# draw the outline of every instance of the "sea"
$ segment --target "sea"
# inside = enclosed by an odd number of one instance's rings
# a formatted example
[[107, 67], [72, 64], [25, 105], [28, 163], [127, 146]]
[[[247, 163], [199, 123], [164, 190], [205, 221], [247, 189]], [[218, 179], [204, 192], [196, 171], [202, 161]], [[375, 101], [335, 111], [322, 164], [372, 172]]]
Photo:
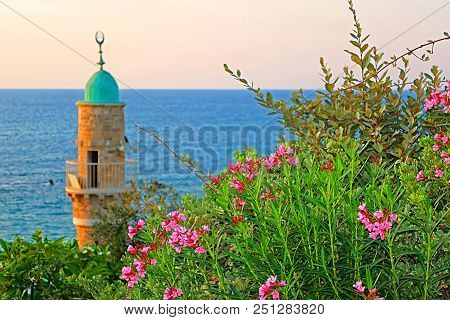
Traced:
[[[174, 187], [179, 194], [191, 193], [202, 196], [202, 181], [190, 171], [161, 143], [138, 127], [151, 130], [179, 156], [188, 157], [205, 175], [216, 174], [225, 168], [229, 161], [233, 161], [234, 152], [250, 148], [262, 154], [268, 154], [274, 150], [281, 134], [290, 134], [283, 131], [276, 116], [269, 115], [269, 110], [257, 104], [252, 93], [245, 90], [120, 90], [121, 100], [127, 105], [125, 109], [126, 137], [126, 157], [136, 161], [136, 173], [134, 177], [138, 183], [155, 180]], [[40, 228], [49, 238], [74, 237], [75, 231], [72, 221], [72, 204], [65, 192], [65, 161], [76, 159], [77, 111], [76, 102], [83, 99], [83, 90], [71, 89], [50, 89], [1, 89], [0, 94], [0, 238], [11, 239], [16, 235], [28, 238], [36, 228]], [[270, 90], [276, 98], [290, 99], [290, 90]]]

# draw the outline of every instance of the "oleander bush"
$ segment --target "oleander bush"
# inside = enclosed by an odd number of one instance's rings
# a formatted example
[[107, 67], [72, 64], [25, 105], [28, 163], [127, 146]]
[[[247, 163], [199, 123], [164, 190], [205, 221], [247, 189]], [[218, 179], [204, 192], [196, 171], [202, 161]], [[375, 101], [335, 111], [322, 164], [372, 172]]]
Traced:
[[[360, 154], [358, 142], [351, 140], [330, 160], [316, 156], [312, 150], [299, 149], [296, 144], [281, 145], [276, 152], [266, 157], [260, 157], [254, 152], [236, 154], [236, 161], [204, 187], [204, 198], [184, 196], [182, 209], [163, 215], [154, 215], [146, 221], [139, 220], [129, 227], [130, 244], [121, 276], [129, 287], [128, 297], [143, 299], [171, 299], [179, 297], [185, 299], [333, 299], [436, 299], [448, 296], [449, 264], [448, 218], [449, 211], [447, 173], [439, 178], [425, 181], [417, 179], [418, 167], [414, 164], [382, 165], [370, 162]], [[443, 185], [438, 196], [429, 192], [435, 182]]]

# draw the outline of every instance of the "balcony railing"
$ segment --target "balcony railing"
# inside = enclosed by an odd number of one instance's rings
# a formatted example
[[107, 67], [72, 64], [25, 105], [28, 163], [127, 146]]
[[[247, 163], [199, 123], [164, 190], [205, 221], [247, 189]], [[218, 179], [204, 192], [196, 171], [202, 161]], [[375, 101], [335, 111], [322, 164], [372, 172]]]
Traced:
[[135, 160], [126, 159], [125, 162], [107, 163], [80, 163], [75, 160], [70, 160], [66, 161], [66, 190], [75, 192], [78, 191], [109, 192], [107, 191], [117, 192], [126, 188], [132, 180], [136, 180], [137, 172], [137, 164]]

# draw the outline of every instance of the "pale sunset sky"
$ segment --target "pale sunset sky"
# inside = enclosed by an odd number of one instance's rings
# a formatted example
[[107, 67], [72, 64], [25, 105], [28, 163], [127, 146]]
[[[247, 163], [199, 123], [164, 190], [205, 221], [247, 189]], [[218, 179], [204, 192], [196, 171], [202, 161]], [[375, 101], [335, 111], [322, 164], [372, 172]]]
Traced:
[[[223, 63], [227, 63], [233, 70], [239, 68], [246, 78], [263, 88], [321, 88], [319, 60], [321, 55], [338, 74], [345, 64], [351, 64], [343, 49], [350, 49], [348, 38], [353, 24], [346, 0], [141, 0], [92, 0], [88, 1], [58, 0], [0, 0], [0, 88], [82, 88], [96, 68], [6, 7], [6, 4], [94, 62], [98, 60], [98, 47], [94, 40], [95, 31], [102, 30], [105, 34], [104, 55], [105, 69], [133, 88], [199, 88], [242, 88], [239, 84], [223, 71]], [[406, 48], [413, 48], [431, 39], [441, 38], [444, 31], [450, 32], [450, 2], [443, 0], [353, 0], [365, 32], [371, 34], [371, 43], [381, 47], [440, 7], [445, 7], [385, 47], [386, 56], [403, 53]], [[432, 64], [438, 64], [448, 77], [450, 69], [450, 40], [437, 45], [429, 63], [424, 63], [413, 59], [413, 72], [428, 71]]]

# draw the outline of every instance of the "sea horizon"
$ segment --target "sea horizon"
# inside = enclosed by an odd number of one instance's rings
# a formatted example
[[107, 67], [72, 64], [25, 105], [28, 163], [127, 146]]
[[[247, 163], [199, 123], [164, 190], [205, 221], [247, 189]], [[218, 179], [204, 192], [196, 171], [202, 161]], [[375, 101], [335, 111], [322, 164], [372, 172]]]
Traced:
[[[205, 172], [215, 174], [226, 167], [228, 162], [233, 160], [233, 152], [251, 146], [261, 153], [270, 153], [275, 147], [278, 140], [279, 126], [275, 117], [268, 115], [268, 110], [258, 105], [252, 93], [244, 89], [141, 89], [140, 92], [152, 92], [151, 101], [129, 89], [121, 89], [121, 101], [127, 104], [125, 111], [126, 135], [132, 147], [127, 152], [127, 156], [138, 161], [138, 181], [157, 180], [162, 183], [173, 185], [180, 194], [190, 193], [202, 195], [201, 182], [188, 171], [159, 144], [149, 137], [143, 135], [135, 128], [135, 124], [152, 129], [180, 154], [186, 152], [193, 160], [198, 161]], [[10, 239], [16, 235], [28, 237], [38, 227], [52, 238], [64, 236], [71, 237], [75, 236], [72, 220], [72, 205], [65, 193], [65, 161], [76, 158], [77, 110], [75, 103], [84, 98], [83, 89], [0, 89], [0, 143], [2, 150], [0, 157], [0, 238]], [[290, 90], [271, 90], [275, 97], [290, 98]], [[53, 185], [48, 185], [49, 180], [53, 181]]]

